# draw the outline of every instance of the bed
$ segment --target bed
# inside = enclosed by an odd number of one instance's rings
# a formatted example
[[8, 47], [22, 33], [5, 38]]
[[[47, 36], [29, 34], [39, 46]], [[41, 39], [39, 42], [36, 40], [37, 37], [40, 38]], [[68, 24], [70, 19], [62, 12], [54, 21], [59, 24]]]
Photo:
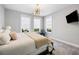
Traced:
[[[47, 49], [47, 46], [48, 46], [48, 39], [47, 38], [35, 33], [26, 33], [26, 34], [25, 33], [17, 33], [17, 40], [11, 41], [11, 42], [5, 45], [2, 45], [0, 46], [0, 55], [36, 55], [39, 54]], [[38, 36], [39, 38], [41, 37], [41, 38], [44, 38], [44, 41], [46, 41], [46, 43], [44, 43], [43, 42], [41, 44], [38, 42], [39, 39], [37, 38]], [[35, 39], [37, 38], [38, 40]], [[33, 34], [35, 34], [33, 35]], [[45, 40], [45, 39], [47, 39]], [[35, 43], [35, 42], [37, 42]], [[41, 44], [43, 44], [41, 45]], [[32, 35], [33, 35], [33, 36]], [[35, 36], [34, 36], [35, 35]], [[41, 41], [40, 41], [41, 42]], [[37, 45], [36, 45], [37, 44]]]

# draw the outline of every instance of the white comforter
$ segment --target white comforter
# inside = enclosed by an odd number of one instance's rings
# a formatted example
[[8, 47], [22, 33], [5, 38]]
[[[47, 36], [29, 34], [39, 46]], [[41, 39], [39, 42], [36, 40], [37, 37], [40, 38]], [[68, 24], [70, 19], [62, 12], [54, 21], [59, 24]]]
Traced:
[[20, 54], [18, 55], [22, 54], [21, 55], [25, 54], [29, 54], [34, 51], [36, 50], [35, 47], [35, 45], [34, 40], [33, 40], [29, 37], [26, 35], [22, 33], [17, 33], [20, 34], [16, 36], [18, 36], [17, 40], [13, 41], [12, 40], [9, 44], [0, 46], [0, 54], [2, 55], [3, 54], [8, 55], [6, 54], [11, 55]]

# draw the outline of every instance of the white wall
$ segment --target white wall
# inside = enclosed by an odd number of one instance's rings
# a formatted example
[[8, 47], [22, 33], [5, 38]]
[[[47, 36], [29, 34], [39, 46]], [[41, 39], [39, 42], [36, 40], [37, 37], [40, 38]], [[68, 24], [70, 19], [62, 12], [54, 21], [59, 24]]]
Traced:
[[57, 12], [53, 14], [52, 13], [53, 19], [53, 37], [57, 38], [61, 40], [69, 42], [75, 44], [79, 45], [79, 22], [71, 23], [67, 23], [66, 19], [66, 15], [67, 15], [74, 11], [74, 10], [78, 10], [79, 13], [79, 5], [72, 5], [68, 7], [63, 9], [63, 10]]
[[13, 28], [11, 29], [12, 31], [21, 32], [21, 22], [20, 13], [19, 12], [7, 9], [5, 9], [5, 26], [11, 26]]
[[4, 27], [4, 8], [1, 4], [0, 7], [0, 27]]
[[41, 29], [44, 30], [44, 17], [42, 17], [41, 24]]

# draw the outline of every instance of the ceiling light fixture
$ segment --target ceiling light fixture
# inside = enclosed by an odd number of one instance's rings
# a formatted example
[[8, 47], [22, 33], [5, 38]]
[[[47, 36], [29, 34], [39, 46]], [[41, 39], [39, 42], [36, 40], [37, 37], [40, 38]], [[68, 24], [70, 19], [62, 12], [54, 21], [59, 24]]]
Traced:
[[34, 9], [34, 14], [35, 16], [39, 16], [40, 14], [40, 5], [38, 4], [37, 3]]

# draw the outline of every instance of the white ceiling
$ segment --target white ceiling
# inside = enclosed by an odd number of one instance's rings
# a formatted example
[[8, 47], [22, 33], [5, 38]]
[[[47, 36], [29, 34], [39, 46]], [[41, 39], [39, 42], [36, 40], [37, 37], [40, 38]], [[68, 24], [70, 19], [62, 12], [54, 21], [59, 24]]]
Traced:
[[[45, 16], [49, 14], [53, 13], [66, 7], [70, 5], [68, 4], [40, 4], [40, 16]], [[33, 11], [35, 10], [33, 10], [35, 6], [35, 4], [5, 4], [4, 7], [10, 9], [23, 12], [31, 14], [33, 14]]]

